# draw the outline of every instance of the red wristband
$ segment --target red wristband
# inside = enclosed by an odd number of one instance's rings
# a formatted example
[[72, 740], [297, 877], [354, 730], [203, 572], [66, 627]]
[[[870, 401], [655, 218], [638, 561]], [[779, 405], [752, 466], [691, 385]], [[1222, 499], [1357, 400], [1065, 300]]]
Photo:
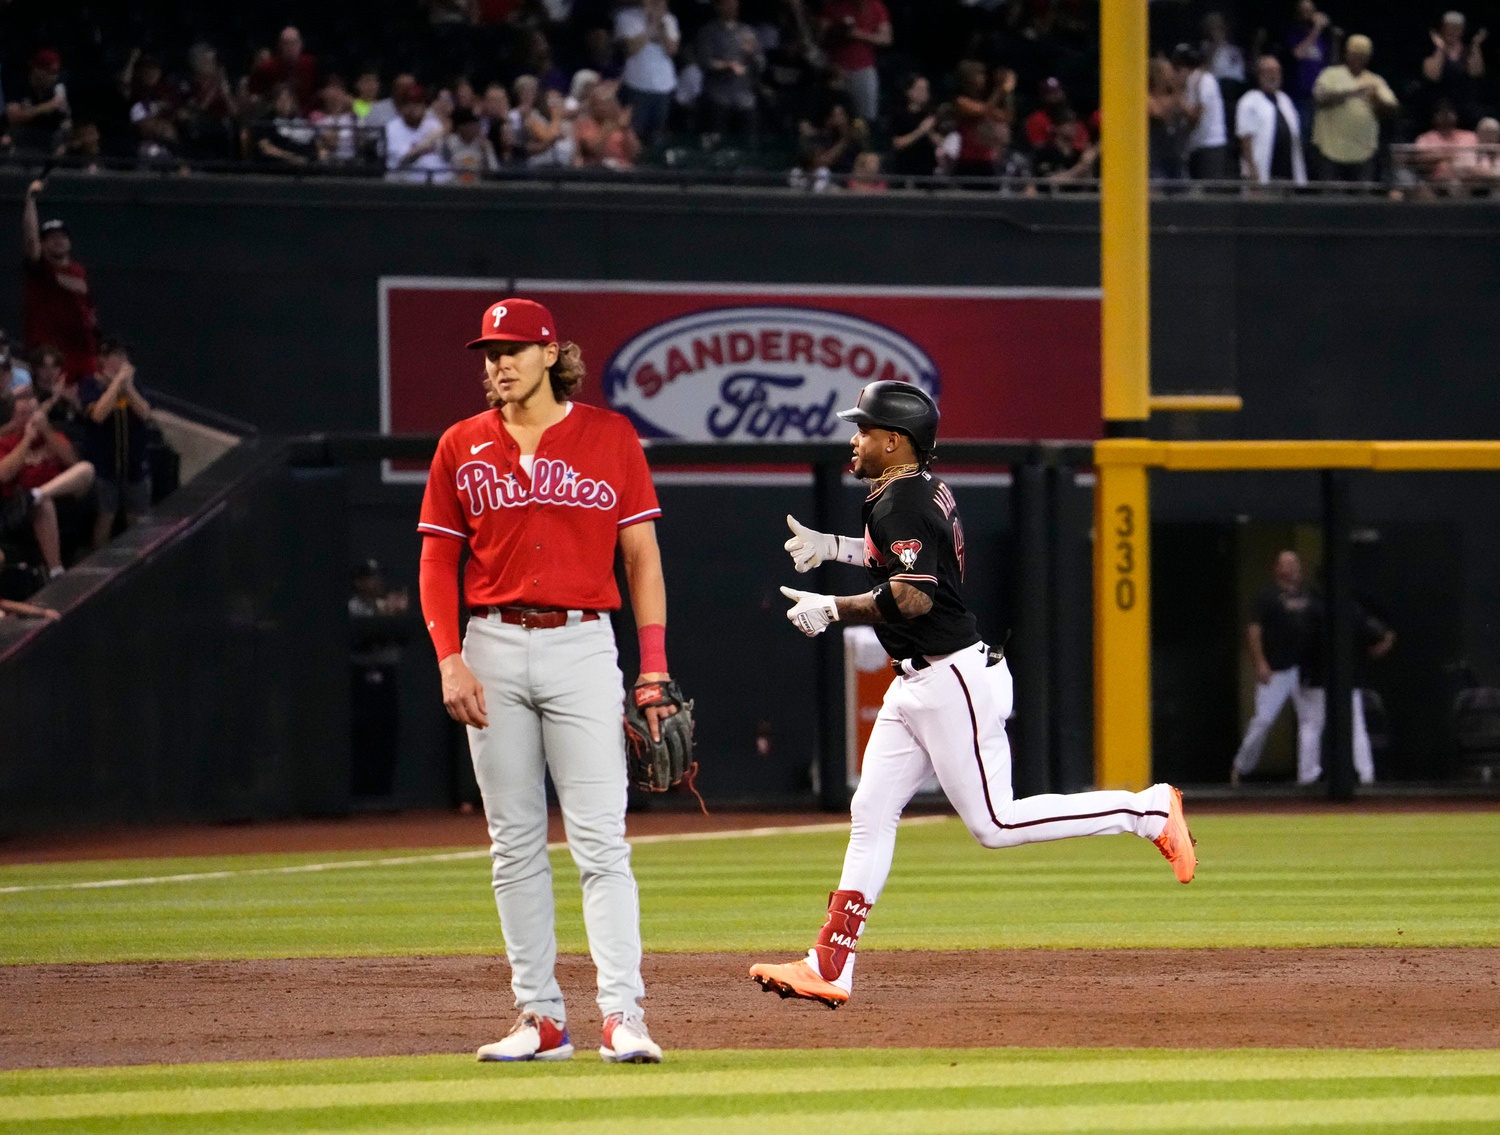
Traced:
[[647, 624], [638, 628], [641, 673], [668, 673], [668, 668], [665, 647], [665, 626], [661, 624]]

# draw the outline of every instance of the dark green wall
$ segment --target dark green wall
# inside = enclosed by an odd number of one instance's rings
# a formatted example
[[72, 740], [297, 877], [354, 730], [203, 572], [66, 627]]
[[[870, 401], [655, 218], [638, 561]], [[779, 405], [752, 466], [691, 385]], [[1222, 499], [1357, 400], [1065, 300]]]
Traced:
[[[245, 178], [56, 176], [44, 200], [44, 214], [65, 217], [95, 284], [103, 325], [134, 340], [144, 377], [183, 396], [278, 431], [372, 428], [376, 423], [377, 279], [381, 274], [932, 285], [1097, 286], [1097, 205], [1094, 201], [1004, 198], [987, 194], [824, 196], [762, 191], [503, 186], [474, 189]], [[1486, 202], [1417, 204], [1320, 198], [1287, 202], [1174, 199], [1155, 204], [1153, 269], [1154, 383], [1157, 390], [1237, 389], [1246, 399], [1245, 412], [1175, 428], [1250, 437], [1500, 437], [1500, 399], [1492, 379], [1490, 341], [1500, 287], [1500, 209]], [[19, 298], [16, 286], [0, 290], [0, 322], [17, 327]], [[19, 205], [24, 182], [0, 179], [0, 195]]]

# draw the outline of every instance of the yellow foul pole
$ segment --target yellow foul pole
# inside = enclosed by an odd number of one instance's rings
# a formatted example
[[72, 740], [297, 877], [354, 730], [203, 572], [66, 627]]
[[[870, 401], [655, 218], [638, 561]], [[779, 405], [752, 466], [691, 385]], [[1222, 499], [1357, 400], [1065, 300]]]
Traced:
[[[1140, 433], [1150, 410], [1148, 125], [1147, 108], [1148, 0], [1101, 0], [1102, 231], [1102, 414], [1107, 436], [1122, 437]], [[1095, 777], [1098, 787], [1139, 788], [1150, 782], [1151, 758], [1149, 594], [1149, 513], [1146, 468], [1128, 460], [1129, 441], [1118, 455], [1108, 439], [1099, 446], [1095, 538]]]

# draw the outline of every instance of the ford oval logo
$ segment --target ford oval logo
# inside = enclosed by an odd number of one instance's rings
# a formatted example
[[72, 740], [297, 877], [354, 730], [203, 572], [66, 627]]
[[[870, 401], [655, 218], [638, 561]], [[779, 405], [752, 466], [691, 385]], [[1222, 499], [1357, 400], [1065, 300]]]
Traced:
[[853, 405], [860, 389], [868, 382], [883, 379], [907, 380], [937, 398], [939, 377], [932, 359], [914, 342], [884, 326], [858, 317], [819, 309], [790, 306], [736, 306], [692, 313], [651, 327], [632, 338], [613, 355], [605, 368], [604, 389], [610, 406], [630, 418], [643, 436], [723, 441], [843, 441], [850, 427], [835, 416], [837, 410]]

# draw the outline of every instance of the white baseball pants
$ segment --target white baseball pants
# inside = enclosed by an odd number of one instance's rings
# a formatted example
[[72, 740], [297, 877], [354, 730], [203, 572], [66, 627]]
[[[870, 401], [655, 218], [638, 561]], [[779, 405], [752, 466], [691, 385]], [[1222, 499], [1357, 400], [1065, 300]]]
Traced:
[[566, 1019], [562, 993], [554, 975], [556, 952], [554, 897], [548, 853], [544, 774], [550, 771], [560, 803], [570, 852], [581, 876], [585, 928], [598, 975], [598, 1004], [603, 1015], [643, 1016], [638, 893], [625, 840], [627, 777], [622, 726], [623, 684], [610, 622], [603, 618], [569, 627], [531, 630], [491, 618], [471, 618], [463, 647], [464, 659], [485, 690], [489, 728], [468, 730], [476, 777], [483, 796], [491, 841], [493, 888], [510, 966], [516, 1007], [562, 1021]]
[[1252, 772], [1259, 763], [1268, 734], [1289, 698], [1293, 703], [1298, 721], [1298, 783], [1311, 783], [1317, 779], [1321, 765], [1321, 739], [1324, 719], [1322, 690], [1304, 688], [1300, 683], [1300, 672], [1298, 666], [1272, 672], [1269, 680], [1256, 686], [1253, 714], [1232, 767], [1242, 775]]
[[1089, 835], [1133, 834], [1152, 839], [1160, 835], [1169, 813], [1169, 788], [1161, 783], [1141, 792], [1109, 791], [1040, 795], [1017, 800], [1012, 795], [1010, 750], [1005, 724], [1013, 703], [1012, 679], [1005, 661], [987, 667], [986, 648], [981, 644], [938, 659], [912, 676], [898, 676], [889, 687], [866, 748], [860, 783], [851, 803], [851, 834], [838, 889], [859, 891], [871, 904], [879, 897], [889, 875], [901, 811], [933, 773], [973, 836], [985, 847], [996, 848]]
[[[1353, 759], [1357, 777], [1361, 785], [1374, 783], [1374, 774], [1372, 748], [1367, 728], [1361, 689], [1351, 691]], [[1322, 687], [1304, 691], [1306, 707], [1302, 712], [1310, 723], [1309, 729], [1315, 731], [1320, 741], [1314, 751], [1310, 770], [1304, 770], [1301, 766], [1299, 749], [1299, 783], [1312, 783], [1321, 773], [1321, 738], [1326, 716], [1326, 691]]]

